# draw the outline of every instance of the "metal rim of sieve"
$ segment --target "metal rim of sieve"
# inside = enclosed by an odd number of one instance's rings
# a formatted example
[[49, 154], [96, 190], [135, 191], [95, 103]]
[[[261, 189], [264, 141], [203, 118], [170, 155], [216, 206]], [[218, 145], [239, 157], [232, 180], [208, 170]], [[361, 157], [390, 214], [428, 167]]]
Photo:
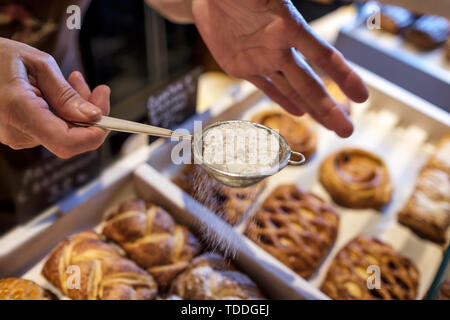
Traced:
[[[261, 124], [245, 120], [229, 120], [225, 121], [220, 121], [207, 126], [203, 130], [201, 135], [194, 135], [192, 142], [192, 147], [194, 159], [211, 174], [215, 176], [221, 176], [238, 180], [253, 180], [260, 177], [261, 179], [274, 174], [280, 171], [289, 164], [290, 165], [297, 166], [303, 164], [306, 160], [303, 154], [291, 150], [285, 138], [281, 136], [278, 132], [271, 128]], [[233, 123], [247, 123], [265, 130], [269, 132], [278, 138], [280, 144], [279, 153], [279, 164], [277, 168], [260, 173], [244, 174], [226, 172], [202, 161], [203, 155], [203, 146], [201, 143], [206, 133], [212, 128], [227, 124], [231, 124]], [[296, 161], [290, 159], [293, 154], [301, 158]]]

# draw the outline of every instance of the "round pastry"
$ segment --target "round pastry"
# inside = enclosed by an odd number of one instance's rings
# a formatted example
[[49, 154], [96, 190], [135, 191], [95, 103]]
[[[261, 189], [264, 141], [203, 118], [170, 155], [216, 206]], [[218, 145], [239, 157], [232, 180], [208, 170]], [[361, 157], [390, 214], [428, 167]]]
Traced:
[[317, 137], [313, 121], [308, 117], [295, 117], [281, 110], [267, 110], [256, 114], [252, 117], [251, 121], [262, 124], [278, 131], [287, 141], [292, 150], [301, 153], [308, 159], [313, 155], [316, 149], [317, 141]]
[[350, 100], [340, 88], [334, 81], [327, 77], [323, 77], [322, 80], [326, 88], [326, 89], [330, 95], [343, 109], [348, 115], [351, 113], [351, 107]]
[[24, 279], [16, 278], [8, 278], [0, 280], [0, 300], [50, 300], [54, 298], [52, 294], [32, 281]]
[[383, 160], [373, 154], [363, 150], [351, 148], [347, 148], [334, 153], [328, 156], [321, 165], [320, 172], [320, 181], [336, 203], [343, 206], [351, 208], [380, 208], [387, 204], [391, 199], [392, 189], [389, 173]]

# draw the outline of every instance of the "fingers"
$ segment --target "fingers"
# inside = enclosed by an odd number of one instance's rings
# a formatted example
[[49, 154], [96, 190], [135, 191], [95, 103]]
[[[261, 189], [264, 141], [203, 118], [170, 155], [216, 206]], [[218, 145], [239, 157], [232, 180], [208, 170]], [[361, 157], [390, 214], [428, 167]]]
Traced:
[[101, 85], [95, 88], [92, 94], [82, 74], [77, 71], [71, 73], [68, 79], [69, 84], [78, 92], [83, 99], [87, 100], [94, 105], [100, 109], [103, 115], [109, 114], [110, 108], [110, 91], [109, 87], [105, 85]]
[[297, 19], [298, 23], [296, 26], [297, 32], [292, 33], [296, 36], [289, 41], [289, 45], [296, 48], [305, 56], [308, 61], [313, 63], [329, 75], [339, 86], [348, 97], [356, 102], [364, 102], [368, 97], [368, 90], [361, 78], [355, 73], [345, 60], [341, 53], [321, 38], [304, 20], [297, 11]]
[[81, 95], [65, 80], [59, 68], [53, 58], [49, 55], [38, 51], [24, 57], [24, 61], [29, 71], [35, 78], [37, 86], [48, 103], [53, 107], [60, 117], [68, 121], [89, 122], [97, 120], [101, 114], [101, 110], [81, 96], [86, 95], [86, 91], [75, 75], [72, 79], [81, 91]]
[[304, 60], [297, 54], [295, 49], [291, 49], [292, 56], [288, 58], [288, 62], [284, 66], [282, 70], [288, 82], [294, 89], [302, 97], [306, 104], [303, 108], [315, 118], [320, 123], [330, 130], [334, 130], [340, 137], [347, 137], [351, 135], [353, 131], [353, 126], [350, 120], [341, 107], [330, 97], [319, 78], [315, 74]]
[[31, 148], [35, 147], [39, 145], [39, 143], [35, 141], [32, 137], [21, 132], [13, 127], [3, 124], [0, 128], [0, 141], [4, 144], [15, 150]]
[[103, 115], [108, 115], [110, 111], [110, 89], [108, 86], [104, 85], [100, 85], [94, 89], [89, 100], [92, 104], [96, 105], [101, 111]]
[[91, 91], [85, 80], [83, 76], [80, 72], [76, 71], [75, 71], [70, 74], [70, 75], [68, 79], [69, 84], [74, 88], [83, 99], [88, 100], [91, 94]]
[[263, 91], [266, 95], [289, 112], [295, 115], [299, 116], [304, 114], [304, 111], [302, 109], [292, 102], [283, 94], [280, 91], [271, 81], [264, 77], [260, 76], [254, 76], [247, 79], [251, 82], [258, 88]]
[[45, 101], [39, 98], [31, 99], [28, 97], [19, 97], [11, 104], [9, 111], [9, 126], [14, 127], [22, 133], [33, 138], [36, 144], [40, 144], [56, 155], [61, 158], [69, 158], [81, 153], [97, 149], [104, 141], [106, 134], [102, 129], [91, 127], [87, 128], [81, 127], [71, 127], [63, 120], [50, 111]]

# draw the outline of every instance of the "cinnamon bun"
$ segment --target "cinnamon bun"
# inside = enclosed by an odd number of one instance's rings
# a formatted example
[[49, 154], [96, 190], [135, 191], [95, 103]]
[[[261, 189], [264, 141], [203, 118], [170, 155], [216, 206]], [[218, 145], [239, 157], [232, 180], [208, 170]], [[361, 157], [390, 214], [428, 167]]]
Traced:
[[386, 166], [382, 159], [375, 155], [363, 150], [352, 148], [347, 148], [334, 153], [328, 156], [321, 165], [320, 172], [320, 181], [336, 203], [343, 206], [351, 208], [381, 208], [391, 200], [392, 188], [390, 177]]

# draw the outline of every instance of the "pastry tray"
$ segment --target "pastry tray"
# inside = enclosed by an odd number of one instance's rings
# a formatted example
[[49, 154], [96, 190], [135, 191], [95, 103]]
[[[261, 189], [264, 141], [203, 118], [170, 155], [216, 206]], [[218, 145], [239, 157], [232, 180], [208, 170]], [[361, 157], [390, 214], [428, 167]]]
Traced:
[[[354, 66], [369, 85], [371, 93], [370, 101], [366, 104], [353, 106], [353, 118], [357, 128], [351, 139], [341, 140], [332, 133], [318, 127], [318, 147], [316, 156], [305, 166], [298, 168], [289, 168], [267, 180], [267, 187], [246, 214], [246, 218], [250, 217], [271, 189], [278, 184], [294, 182], [330, 200], [317, 181], [317, 169], [322, 159], [334, 150], [347, 145], [359, 146], [377, 153], [385, 159], [394, 181], [395, 189], [393, 200], [383, 213], [372, 210], [352, 210], [336, 207], [340, 215], [340, 228], [336, 243], [315, 274], [307, 282], [241, 234], [245, 221], [232, 228], [169, 181], [181, 167], [173, 164], [170, 158], [171, 148], [175, 142], [157, 141], [149, 147], [139, 150], [103, 172], [100, 178], [53, 207], [28, 224], [0, 238], [0, 277], [21, 276], [35, 281], [45, 287], [52, 287], [40, 274], [44, 258], [56, 244], [66, 236], [85, 229], [98, 228], [105, 213], [121, 201], [135, 194], [161, 205], [167, 209], [179, 223], [189, 226], [196, 233], [207, 237], [217, 249], [234, 258], [236, 265], [244, 272], [251, 276], [268, 296], [275, 299], [328, 299], [318, 289], [332, 257], [349, 239], [358, 234], [374, 235], [386, 241], [413, 260], [421, 272], [418, 298], [423, 298], [430, 287], [442, 260], [444, 248], [417, 237], [406, 228], [395, 223], [395, 214], [405, 201], [413, 186], [418, 171], [433, 149], [433, 145], [445, 132], [449, 132], [450, 117], [447, 113], [364, 69]], [[235, 86], [207, 112], [196, 117], [204, 123], [226, 119], [248, 118], [257, 110], [273, 107], [272, 103], [250, 84], [243, 82]], [[182, 126], [188, 129], [193, 124], [192, 120]]]
[[[273, 299], [328, 299], [325, 295], [302, 279], [289, 269], [245, 237], [237, 233], [227, 224], [185, 194], [168, 180], [157, 173], [149, 165], [141, 163], [153, 155], [153, 150], [164, 144], [164, 140], [160, 139], [149, 147], [144, 148], [122, 160], [102, 173], [100, 178], [42, 214], [35, 220], [0, 239], [0, 278], [13, 276], [27, 278], [52, 291], [61, 299], [68, 299], [56, 288], [41, 275], [42, 268], [50, 251], [65, 237], [87, 229], [101, 231], [104, 218], [111, 210], [123, 201], [137, 196], [150, 201], [165, 208], [179, 224], [188, 226], [202, 241], [210, 246], [206, 250], [222, 253], [229, 257], [239, 269], [252, 278], [267, 297]], [[239, 88], [234, 89], [222, 100], [222, 104], [217, 105], [214, 112], [218, 112], [232, 103], [239, 103], [239, 97], [243, 97], [244, 102], [249, 102], [262, 97], [261, 93], [253, 91], [249, 94]]]
[[440, 107], [450, 113], [450, 61], [445, 59], [444, 45], [430, 51], [421, 51], [403, 39], [400, 35], [396, 35], [380, 30], [369, 30], [366, 26], [366, 20], [373, 13], [369, 11], [370, 5], [364, 5], [355, 19], [340, 29], [335, 45], [344, 55], [348, 59], [389, 80]]
[[[308, 285], [316, 288], [320, 287], [333, 256], [351, 239], [359, 234], [375, 236], [385, 241], [412, 260], [420, 271], [420, 282], [417, 298], [423, 299], [432, 285], [443, 258], [447, 245], [441, 246], [418, 237], [407, 228], [397, 223], [396, 215], [406, 201], [414, 186], [417, 174], [433, 151], [434, 145], [444, 133], [450, 132], [450, 115], [420, 98], [364, 69], [355, 66], [368, 84], [370, 92], [370, 100], [364, 104], [352, 106], [352, 117], [355, 124], [355, 132], [350, 139], [340, 139], [333, 133], [317, 125], [318, 137], [318, 145], [316, 154], [306, 165], [299, 167], [288, 167], [273, 177], [266, 179], [267, 183], [265, 188], [245, 215], [243, 221], [234, 227], [235, 233], [242, 234], [247, 221], [255, 212], [260, 204], [276, 185], [287, 183], [294, 183], [321, 196], [332, 203], [331, 199], [318, 181], [318, 168], [323, 159], [333, 151], [348, 146], [359, 147], [378, 154], [385, 160], [393, 181], [394, 191], [391, 203], [381, 212], [374, 210], [354, 210], [334, 205], [340, 216], [340, 224], [337, 239], [332, 249], [316, 272], [308, 281]], [[165, 179], [167, 184], [173, 185], [170, 181], [182, 166], [173, 164], [169, 155], [173, 144], [168, 142], [153, 151], [148, 163], [152, 168], [145, 169], [155, 186]], [[260, 97], [257, 101], [236, 104], [214, 117], [200, 120], [208, 122], [230, 119], [250, 119], [255, 112], [276, 107], [268, 98]], [[192, 200], [186, 193], [185, 199]], [[186, 124], [184, 128], [189, 128], [190, 124]]]

